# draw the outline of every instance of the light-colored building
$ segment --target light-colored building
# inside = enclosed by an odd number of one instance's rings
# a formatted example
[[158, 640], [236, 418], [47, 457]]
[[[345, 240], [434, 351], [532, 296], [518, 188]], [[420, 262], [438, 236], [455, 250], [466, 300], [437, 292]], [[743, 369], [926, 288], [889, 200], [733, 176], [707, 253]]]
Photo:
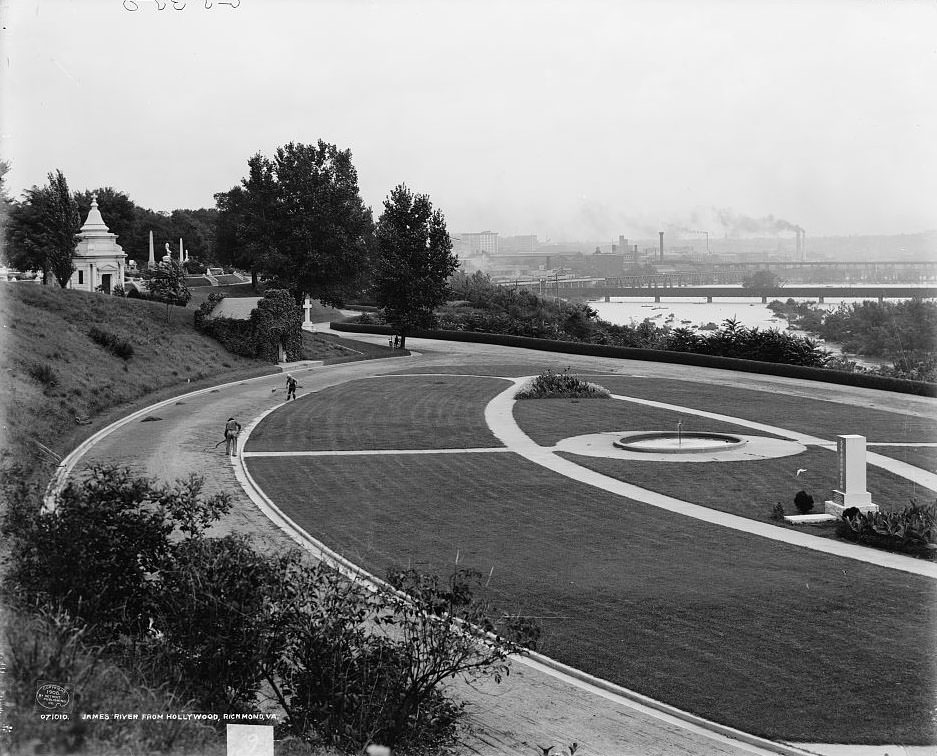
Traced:
[[453, 244], [454, 250], [460, 257], [484, 254], [499, 254], [499, 236], [498, 232], [485, 231], [483, 232], [460, 233], [453, 236]]
[[117, 286], [122, 289], [124, 285], [126, 260], [127, 256], [116, 242], [117, 235], [110, 232], [101, 215], [95, 195], [87, 218], [80, 230], [79, 237], [73, 256], [75, 269], [68, 283], [68, 288], [90, 291], [101, 289], [108, 294]]

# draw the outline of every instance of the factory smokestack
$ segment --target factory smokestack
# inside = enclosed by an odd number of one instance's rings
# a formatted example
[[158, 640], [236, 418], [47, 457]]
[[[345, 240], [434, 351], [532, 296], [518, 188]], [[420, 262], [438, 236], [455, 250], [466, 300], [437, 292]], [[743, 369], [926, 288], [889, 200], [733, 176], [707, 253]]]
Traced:
[[805, 233], [804, 229], [799, 227], [795, 229], [796, 237], [796, 259], [801, 262], [806, 262]]
[[664, 232], [660, 230], [659, 235], [659, 261], [663, 262], [664, 256]]

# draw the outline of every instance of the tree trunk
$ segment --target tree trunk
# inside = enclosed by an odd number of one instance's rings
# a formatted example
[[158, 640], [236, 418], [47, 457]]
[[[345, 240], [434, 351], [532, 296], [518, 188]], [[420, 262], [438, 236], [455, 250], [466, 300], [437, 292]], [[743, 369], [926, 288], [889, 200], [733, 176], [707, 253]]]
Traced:
[[258, 284], [258, 275], [256, 270], [252, 266], [251, 273], [251, 284], [252, 288], [256, 293]]
[[406, 348], [406, 334], [404, 333], [400, 335], [400, 343], [399, 348], [402, 350]]

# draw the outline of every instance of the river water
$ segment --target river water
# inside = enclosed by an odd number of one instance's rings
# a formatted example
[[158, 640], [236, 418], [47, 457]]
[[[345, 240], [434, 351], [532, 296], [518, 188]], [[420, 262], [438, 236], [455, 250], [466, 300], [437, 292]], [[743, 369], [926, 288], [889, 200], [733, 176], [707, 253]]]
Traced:
[[[618, 325], [636, 325], [647, 319], [657, 326], [686, 327], [705, 334], [709, 329], [700, 328], [710, 324], [721, 326], [726, 319], [733, 318], [743, 325], [751, 328], [789, 330], [792, 334], [808, 336], [821, 343], [822, 348], [834, 354], [843, 354], [838, 344], [822, 341], [815, 336], [798, 330], [790, 329], [788, 321], [775, 315], [759, 297], [741, 297], [730, 299], [720, 299], [709, 304], [703, 298], [680, 298], [665, 296], [663, 302], [655, 303], [653, 296], [644, 298], [613, 298], [608, 302], [601, 300], [589, 302], [589, 306], [598, 312], [599, 319]], [[815, 305], [828, 311], [834, 310], [843, 302], [849, 303], [864, 301], [857, 298], [844, 299], [828, 299], [821, 305], [812, 300]], [[868, 367], [891, 362], [869, 357], [859, 358], [849, 354], [850, 359]]]

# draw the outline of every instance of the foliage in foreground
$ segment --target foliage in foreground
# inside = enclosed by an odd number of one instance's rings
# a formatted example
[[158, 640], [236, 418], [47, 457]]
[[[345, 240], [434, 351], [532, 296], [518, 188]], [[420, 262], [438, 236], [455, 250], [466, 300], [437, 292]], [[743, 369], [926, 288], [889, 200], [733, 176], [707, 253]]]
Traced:
[[568, 368], [560, 374], [548, 369], [521, 387], [515, 395], [515, 399], [572, 398], [599, 399], [606, 399], [610, 397], [610, 392], [600, 385], [585, 381], [570, 374]]
[[838, 524], [838, 534], [842, 538], [870, 546], [906, 553], [930, 559], [937, 557], [937, 503], [929, 505], [918, 505], [912, 501], [911, 505], [899, 511], [887, 512], [883, 511], [863, 513], [854, 507], [845, 510]]
[[[393, 746], [398, 754], [434, 752], [452, 740], [461, 708], [445, 696], [440, 685], [449, 677], [501, 679], [508, 672], [507, 656], [519, 646], [504, 637], [517, 632], [508, 618], [498, 616], [481, 594], [480, 574], [457, 569], [447, 582], [409, 570], [391, 574], [389, 584], [375, 588], [347, 579], [323, 564], [310, 565], [299, 552], [276, 556], [262, 555], [242, 536], [206, 537], [205, 530], [229, 508], [226, 496], [204, 497], [198, 477], [163, 485], [115, 467], [93, 467], [84, 480], [67, 485], [52, 511], [42, 511], [22, 487], [13, 486], [2, 532], [11, 540], [11, 558], [4, 585], [18, 615], [14, 675], [13, 721], [26, 722], [32, 709], [29, 688], [42, 678], [74, 684], [83, 712], [92, 704], [123, 712], [131, 703], [148, 712], [190, 711], [234, 715], [262, 711], [279, 714], [281, 734], [357, 752], [372, 742]], [[23, 726], [12, 734], [14, 746], [36, 737], [53, 747], [64, 736], [70, 749], [87, 742], [123, 745], [128, 737], [147, 753], [171, 748], [177, 736], [158, 743], [158, 734], [78, 721], [60, 728]], [[118, 676], [124, 681], [117, 691], [140, 689], [123, 703], [105, 685]], [[22, 642], [22, 632], [37, 638], [33, 645]]]

